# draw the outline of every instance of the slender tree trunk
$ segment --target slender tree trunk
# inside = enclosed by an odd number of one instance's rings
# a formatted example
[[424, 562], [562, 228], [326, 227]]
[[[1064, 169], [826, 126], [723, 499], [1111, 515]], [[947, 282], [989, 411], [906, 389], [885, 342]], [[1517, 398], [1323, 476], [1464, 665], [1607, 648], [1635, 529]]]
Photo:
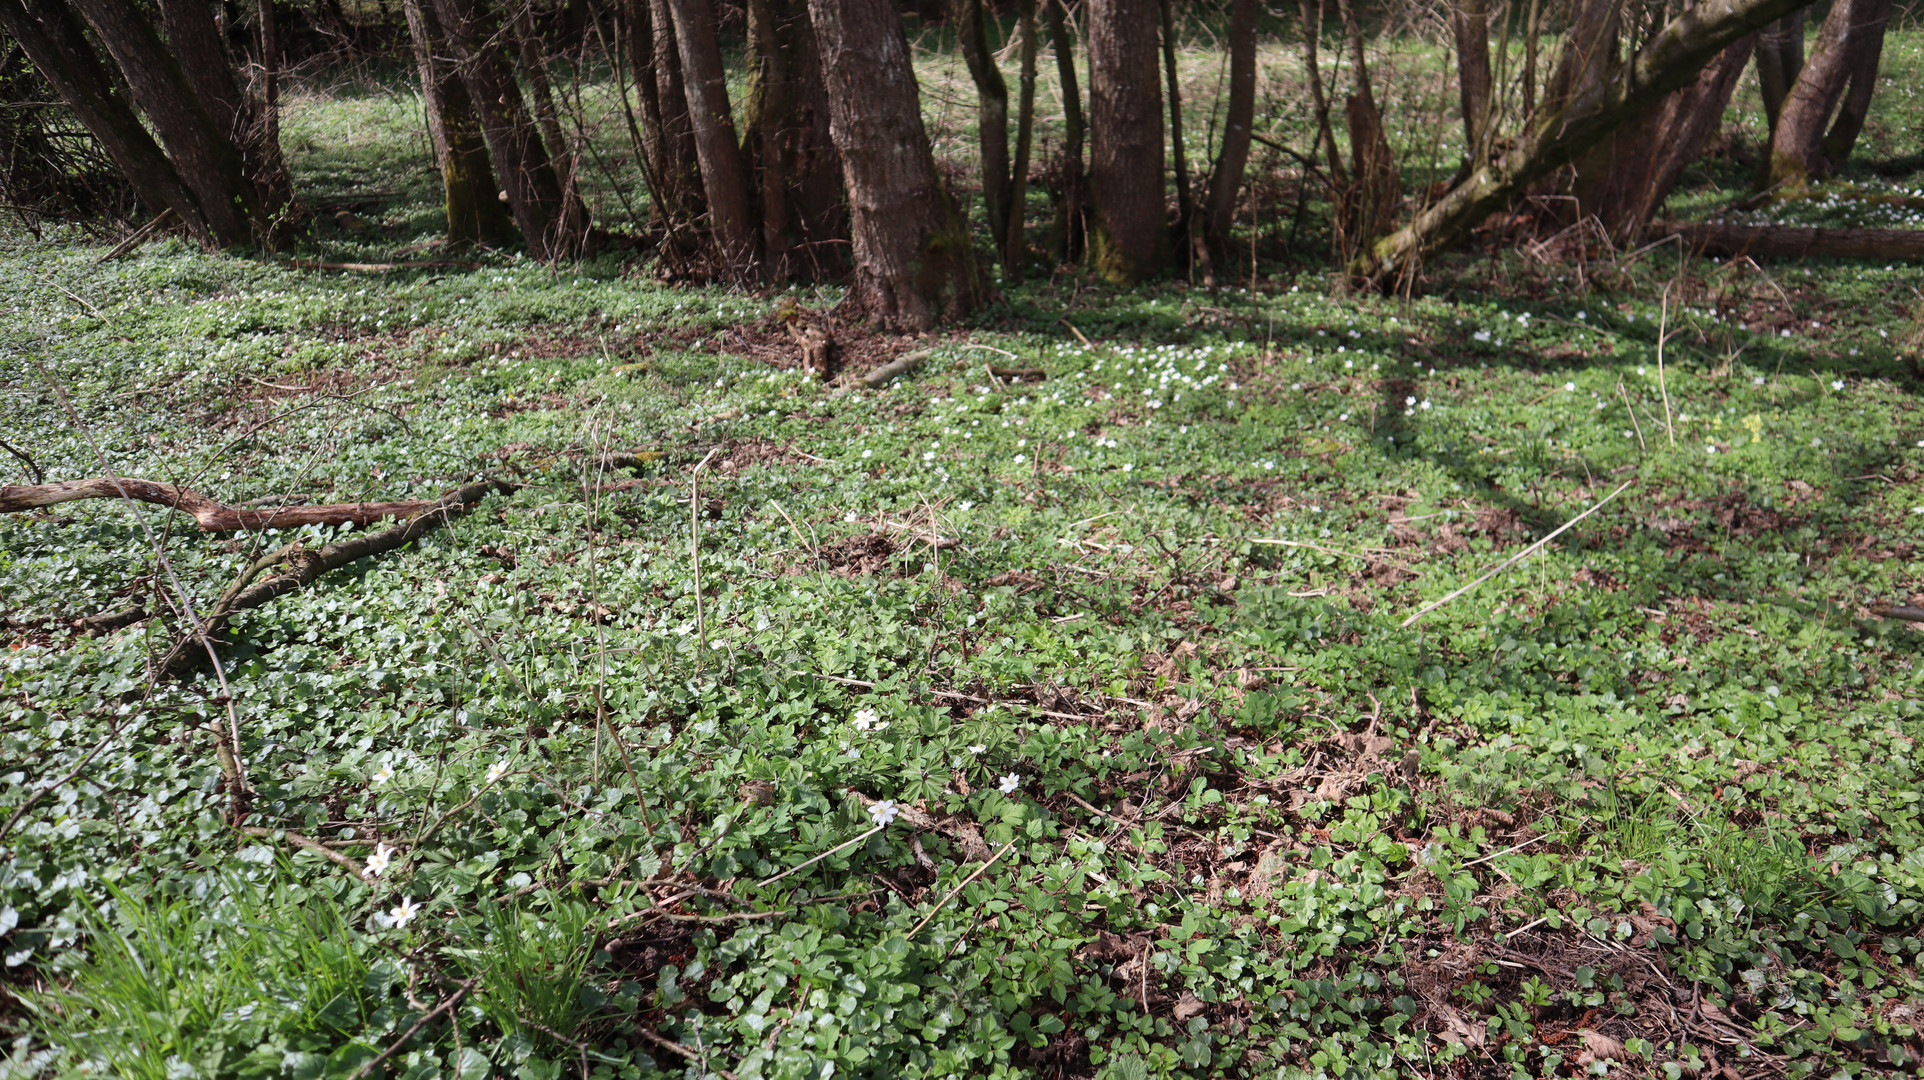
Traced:
[[1258, 0], [1232, 0], [1229, 29], [1229, 91], [1222, 143], [1210, 175], [1205, 236], [1218, 251], [1226, 251], [1237, 199], [1251, 151], [1257, 69], [1256, 62], [1256, 22], [1262, 8]]
[[717, 256], [728, 274], [745, 277], [759, 273], [756, 238], [751, 221], [748, 184], [732, 113], [712, 7], [704, 0], [670, 0], [701, 176]]
[[[1318, 151], [1322, 155], [1328, 183], [1327, 193], [1333, 212], [1342, 206], [1348, 184], [1347, 171], [1336, 143], [1330, 118], [1331, 108], [1322, 80], [1319, 55], [1319, 45], [1323, 31], [1325, 0], [1317, 0], [1313, 10], [1310, 0], [1298, 0], [1304, 23], [1304, 58], [1316, 128]], [[1334, 212], [1333, 218], [1339, 231], [1338, 250], [1343, 247], [1340, 236], [1342, 213]]]
[[1074, 36], [1067, 24], [1065, 5], [1070, 0], [1042, 0], [1058, 77], [1058, 96], [1064, 110], [1063, 187], [1058, 201], [1055, 231], [1059, 242], [1056, 256], [1065, 263], [1080, 260], [1084, 231], [1084, 199], [1086, 183], [1083, 154], [1086, 130], [1078, 73], [1075, 66]]
[[452, 245], [505, 242], [515, 231], [512, 218], [498, 197], [493, 168], [479, 119], [468, 91], [448, 60], [445, 37], [429, 0], [402, 0], [403, 12], [407, 22], [426, 107], [430, 137], [443, 180], [447, 241]]
[[809, 0], [809, 9], [819, 45], [831, 117], [831, 129], [842, 163], [848, 192], [855, 270], [846, 305], [887, 330], [925, 330], [940, 318], [963, 315], [982, 301], [982, 283], [965, 223], [940, 183], [924, 125], [906, 37], [892, 0]]
[[762, 244], [771, 277], [779, 280], [789, 276], [792, 228], [788, 195], [787, 121], [793, 108], [793, 84], [786, 52], [780, 39], [770, 0], [748, 0], [747, 11], [750, 80], [743, 103], [749, 132], [745, 154], [749, 168], [756, 174], [762, 225]]
[[1490, 56], [1488, 0], [1460, 0], [1451, 7], [1452, 28], [1456, 47], [1460, 105], [1464, 132], [1465, 159], [1470, 169], [1481, 163], [1487, 138], [1486, 131], [1490, 120], [1493, 88]]
[[121, 70], [134, 97], [160, 137], [184, 182], [193, 190], [211, 235], [222, 247], [272, 240], [261, 200], [250, 180], [244, 156], [201, 100], [181, 66], [145, 14], [129, 0], [74, 0], [75, 6], [92, 25]]
[[1834, 0], [1806, 64], [1786, 97], [1773, 130], [1769, 156], [1768, 189], [1791, 194], [1801, 193], [1810, 180], [1830, 175], [1835, 165], [1823, 153], [1826, 129], [1863, 57], [1874, 49], [1881, 54], [1881, 40], [1891, 11], [1891, 0]]
[[1612, 236], [1628, 244], [1638, 239], [1642, 229], [1682, 177], [1684, 170], [1701, 156], [1711, 136], [1715, 134], [1750, 57], [1757, 35], [1748, 35], [1729, 46], [1687, 86], [1669, 94], [1595, 144], [1577, 160], [1572, 188], [1579, 216], [1594, 215]]
[[1159, 271], [1168, 255], [1168, 231], [1165, 216], [1163, 119], [1157, 54], [1158, 16], [1154, 0], [1087, 0], [1089, 25], [1091, 167], [1090, 183], [1093, 206], [1092, 259], [1096, 273], [1110, 282], [1130, 285]]
[[1176, 186], [1178, 214], [1176, 234], [1187, 238], [1194, 216], [1194, 210], [1182, 123], [1182, 101], [1177, 60], [1177, 24], [1172, 0], [1159, 0], [1159, 15], [1163, 64], [1168, 101], [1170, 158]]
[[477, 110], [492, 159], [529, 253], [540, 261], [555, 261], [576, 251], [583, 237], [569, 228], [560, 182], [502, 45], [504, 31], [497, 16], [486, 0], [436, 0], [436, 11], [445, 30], [462, 79]]
[[218, 242], [201, 212], [197, 199], [144, 125], [132, 105], [115, 92], [113, 78], [92, 47], [71, 11], [58, 0], [0, 0], [0, 28], [18, 43], [39, 72], [115, 164], [149, 212], [171, 209], [182, 224], [202, 243]]
[[513, 10], [507, 26], [513, 35], [522, 79], [526, 82], [533, 112], [558, 180], [565, 192], [573, 188], [576, 163], [561, 125], [550, 78], [546, 50], [533, 19], [531, 5], [523, 0], [509, 0]]
[[1762, 32], [1756, 50], [1756, 65], [1761, 96], [1766, 114], [1768, 131], [1775, 131], [1784, 100], [1800, 76], [1804, 62], [1805, 23], [1806, 13], [1800, 9], [1767, 26]]
[[999, 237], [1005, 274], [1010, 282], [1019, 281], [1022, 275], [1025, 250], [1025, 217], [1028, 180], [1033, 143], [1037, 48], [1036, 0], [1018, 0], [1019, 66], [1016, 146], [1011, 164], [1007, 220], [1004, 232]]
[[1001, 251], [1001, 241], [1007, 234], [1010, 187], [1008, 132], [1009, 99], [1006, 83], [994, 59], [987, 37], [982, 0], [955, 0], [952, 14], [960, 48], [977, 91], [978, 101], [977, 123], [981, 184], [989, 234], [997, 239], [997, 253]]
[[1562, 103], [1518, 134], [1514, 142], [1398, 230], [1376, 242], [1352, 269], [1381, 282], [1429, 254], [1453, 244], [1490, 213], [1502, 208], [1542, 177], [1570, 162], [1653, 103], [1694, 80], [1703, 67], [1734, 42], [1803, 5], [1809, 0], [1704, 0], [1685, 9], [1653, 35], [1639, 52], [1610, 78], [1581, 95], [1561, 99]]
[[806, 0], [768, 0], [775, 46], [779, 51], [787, 83], [785, 105], [776, 118], [777, 150], [781, 156], [780, 173], [785, 179], [790, 258], [789, 273], [799, 272], [804, 265], [814, 277], [841, 276], [847, 268], [848, 219], [842, 167], [830, 129], [831, 114], [820, 52]]

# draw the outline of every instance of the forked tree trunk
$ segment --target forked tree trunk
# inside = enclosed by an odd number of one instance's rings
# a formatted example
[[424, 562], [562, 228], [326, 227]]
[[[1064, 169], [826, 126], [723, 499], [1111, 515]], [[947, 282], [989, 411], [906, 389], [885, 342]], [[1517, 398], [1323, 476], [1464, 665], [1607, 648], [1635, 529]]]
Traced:
[[169, 208], [190, 233], [203, 243], [217, 242], [192, 193], [130, 104], [114, 90], [114, 81], [69, 9], [57, 0], [0, 0], [0, 28], [20, 45], [37, 70], [110, 157], [150, 213]]
[[1346, 101], [1346, 118], [1351, 149], [1350, 187], [1337, 211], [1341, 224], [1339, 248], [1345, 266], [1372, 238], [1385, 232], [1393, 221], [1401, 201], [1401, 178], [1373, 93], [1361, 27], [1350, 0], [1338, 0], [1351, 48], [1354, 91]]
[[841, 166], [830, 131], [830, 116], [819, 51], [805, 0], [750, 0], [751, 80], [747, 112], [750, 130], [750, 166], [759, 174], [764, 240], [775, 276], [785, 277], [804, 272], [817, 278], [840, 275], [846, 268], [847, 217]]
[[1001, 239], [1007, 235], [1011, 183], [1008, 139], [1009, 97], [1006, 83], [996, 63], [987, 39], [983, 0], [955, 0], [952, 11], [959, 47], [977, 91], [977, 129], [981, 185], [989, 236], [996, 238], [998, 254]]
[[1888, 25], [1888, 18], [1884, 28], [1874, 35], [1867, 35], [1853, 53], [1849, 86], [1830, 131], [1825, 137], [1821, 147], [1822, 156], [1832, 169], [1841, 168], [1848, 160], [1867, 119], [1870, 105], [1877, 88], [1877, 79], [1885, 35]]
[[1054, 230], [1056, 255], [1063, 262], [1076, 262], [1082, 255], [1082, 241], [1086, 231], [1085, 214], [1086, 176], [1084, 166], [1086, 123], [1075, 62], [1074, 36], [1067, 22], [1065, 7], [1068, 0], [1042, 0], [1058, 77], [1058, 98], [1064, 110], [1063, 177], [1057, 204]]
[[670, 0], [693, 133], [716, 255], [726, 273], [745, 278], [759, 274], [757, 241], [750, 213], [750, 199], [746, 173], [735, 128], [712, 6], [705, 0]]
[[1801, 9], [1770, 24], [1760, 34], [1756, 50], [1756, 64], [1760, 93], [1766, 114], [1767, 131], [1774, 132], [1784, 101], [1801, 73], [1804, 64], [1805, 12]]
[[466, 87], [447, 58], [446, 40], [429, 0], [402, 0], [426, 108], [429, 132], [443, 182], [447, 242], [452, 245], [505, 242], [514, 234], [513, 220], [497, 195], [494, 172], [479, 119]]
[[1828, 159], [1823, 151], [1827, 125], [1865, 56], [1872, 57], [1872, 75], [1863, 82], [1874, 84], [1875, 58], [1881, 54], [1881, 43], [1892, 7], [1891, 0], [1835, 0], [1818, 34], [1809, 59], [1786, 98], [1772, 133], [1766, 182], [1769, 190], [1790, 194], [1800, 193], [1811, 180], [1828, 176], [1838, 163]]
[[1091, 260], [1096, 273], [1111, 283], [1132, 284], [1160, 270], [1168, 254], [1168, 232], [1165, 218], [1163, 121], [1157, 51], [1159, 19], [1155, 0], [1086, 0], [1088, 11], [1091, 158], [1090, 191], [1092, 201]]
[[1576, 198], [1578, 216], [1594, 215], [1612, 236], [1625, 244], [1636, 241], [1642, 228], [1679, 182], [1685, 169], [1700, 156], [1719, 127], [1758, 37], [1753, 33], [1728, 46], [1689, 85], [1664, 97], [1590, 148], [1577, 160], [1571, 193]]
[[503, 27], [487, 0], [436, 0], [436, 9], [446, 33], [462, 79], [479, 113], [486, 140], [511, 210], [529, 254], [540, 261], [553, 261], [577, 252], [584, 237], [578, 230], [587, 224], [570, 222], [564, 215], [563, 192], [546, 147], [529, 112], [503, 45]]
[[263, 205], [249, 178], [244, 157], [201, 100], [180, 65], [146, 15], [129, 0], [74, 0], [75, 6], [95, 30], [120, 69], [135, 100], [160, 137], [181, 178], [194, 193], [212, 238], [223, 247], [272, 240]]
[[666, 0], [633, 0], [630, 13], [628, 50], [642, 102], [642, 117], [649, 160], [647, 171], [651, 185], [652, 211], [673, 239], [686, 234], [703, 213], [699, 171], [673, 27]]
[[850, 205], [854, 276], [845, 304], [886, 330], [925, 330], [940, 318], [959, 316], [981, 303], [982, 283], [966, 226], [939, 180], [922, 117], [907, 40], [892, 0], [808, 0], [822, 59], [834, 138], [842, 163]]
[[1397, 231], [1377, 241], [1351, 269], [1379, 282], [1402, 272], [1427, 255], [1455, 243], [1487, 215], [1505, 206], [1546, 174], [1570, 162], [1646, 108], [1695, 79], [1702, 68], [1733, 43], [1774, 20], [1806, 5], [1810, 0], [1705, 0], [1687, 7], [1651, 37], [1641, 50], [1604, 82], [1577, 95], [1559, 97], [1559, 104], [1531, 122], [1505, 151], [1496, 155]]
[[1464, 131], [1465, 161], [1472, 168], [1479, 164], [1484, 152], [1487, 128], [1492, 118], [1491, 110], [1493, 89], [1488, 26], [1489, 17], [1488, 0], [1458, 0], [1451, 8], [1452, 31], [1456, 48], [1460, 106]]
[[1256, 81], [1256, 22], [1261, 9], [1258, 0], [1232, 0], [1229, 29], [1229, 91], [1221, 146], [1210, 175], [1205, 224], [1206, 239], [1219, 251], [1226, 251], [1238, 195], [1250, 156]]

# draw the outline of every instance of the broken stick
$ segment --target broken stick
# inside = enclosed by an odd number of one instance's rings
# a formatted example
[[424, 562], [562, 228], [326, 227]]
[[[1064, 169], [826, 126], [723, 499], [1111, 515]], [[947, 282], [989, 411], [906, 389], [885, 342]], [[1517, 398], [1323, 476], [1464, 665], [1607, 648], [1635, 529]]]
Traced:
[[438, 507], [442, 500], [385, 501], [255, 509], [229, 507], [189, 488], [128, 477], [102, 477], [49, 484], [0, 486], [0, 513], [20, 512], [83, 499], [124, 499], [165, 506], [192, 515], [201, 531], [212, 532], [321, 525], [366, 524], [384, 518], [413, 516]]

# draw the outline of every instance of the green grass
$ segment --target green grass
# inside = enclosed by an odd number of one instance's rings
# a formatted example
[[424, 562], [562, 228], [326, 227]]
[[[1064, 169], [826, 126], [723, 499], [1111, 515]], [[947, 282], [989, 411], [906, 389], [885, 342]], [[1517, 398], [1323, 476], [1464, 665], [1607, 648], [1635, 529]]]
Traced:
[[[0, 519], [0, 575], [8, 648], [0, 677], [0, 821], [37, 799], [0, 843], [7, 1075], [347, 1076], [423, 1022], [389, 1060], [390, 1076], [744, 1076], [1573, 1074], [1588, 1032], [1625, 1044], [1618, 1074], [1900, 1072], [1914, 1056], [1924, 874], [1917, 632], [1866, 607], [1921, 596], [1916, 267], [1730, 266], [1654, 254], [1575, 267], [1506, 254], [1449, 259], [1421, 299], [1328, 298], [1313, 259], [1260, 266], [1253, 288], [1108, 290], [1062, 273], [920, 343], [844, 338], [862, 359], [927, 347], [933, 359], [900, 385], [836, 398], [801, 374], [772, 317], [783, 295], [668, 288], [618, 258], [552, 269], [501, 256], [480, 270], [332, 276], [158, 243], [99, 267], [97, 250], [8, 234], [0, 264], [0, 432], [56, 480], [111, 473], [189, 484], [229, 503], [294, 492], [322, 501], [427, 497], [481, 474], [517, 484], [453, 526], [237, 618], [216, 679], [150, 680], [174, 617], [86, 638], [70, 620], [136, 603], [206, 607], [256, 554], [339, 534], [205, 535], [158, 510], [87, 501]], [[432, 232], [432, 199], [407, 94], [303, 97], [286, 124], [295, 167], [309, 191], [398, 190], [376, 239], [321, 234], [317, 255], [379, 258]], [[1628, 483], [1624, 493], [1539, 552], [1406, 628], [1402, 622]], [[260, 836], [234, 831], [219, 755], [232, 709]], [[859, 841], [880, 798], [945, 818], [934, 830], [903, 819]], [[688, 503], [694, 465], [714, 450], [700, 482], [700, 620]], [[391, 844], [383, 873], [361, 879], [278, 829], [361, 863]], [[657, 450], [638, 470], [597, 469], [600, 453]], [[993, 380], [988, 362], [1044, 369], [1039, 384]], [[839, 299], [828, 287], [792, 293], [810, 310]]]

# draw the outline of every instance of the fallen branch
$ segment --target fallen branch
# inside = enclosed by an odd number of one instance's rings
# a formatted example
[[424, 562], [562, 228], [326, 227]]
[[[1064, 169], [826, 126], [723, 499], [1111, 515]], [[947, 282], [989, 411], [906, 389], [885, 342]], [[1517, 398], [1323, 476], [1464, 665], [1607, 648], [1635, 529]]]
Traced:
[[[160, 666], [169, 673], [182, 674], [196, 666], [200, 655], [192, 647], [201, 636], [211, 640], [234, 612], [261, 606], [284, 594], [306, 586], [324, 573], [366, 557], [399, 548], [458, 517], [491, 492], [510, 490], [502, 481], [490, 480], [465, 485], [441, 499], [427, 504], [425, 510], [401, 525], [327, 545], [315, 552], [293, 544], [265, 560], [256, 560], [224, 595], [204, 623], [200, 634], [183, 636], [169, 650]], [[253, 576], [282, 559], [291, 564], [287, 570], [257, 584], [248, 585]]]
[[1924, 229], [1812, 228], [1769, 225], [1743, 225], [1660, 222], [1651, 227], [1656, 234], [1681, 236], [1693, 249], [1709, 255], [1796, 258], [1819, 256], [1851, 259], [1924, 261]]
[[125, 477], [103, 477], [48, 484], [0, 486], [0, 513], [15, 513], [83, 499], [124, 499], [165, 506], [192, 515], [201, 531], [211, 532], [324, 525], [367, 524], [383, 518], [415, 516], [440, 506], [440, 500], [420, 500], [354, 503], [256, 509], [229, 507], [193, 490], [173, 485]]
[[1906, 605], [1872, 605], [1869, 610], [1873, 614], [1886, 619], [1913, 622], [1924, 623], [1924, 609]]
[[483, 264], [473, 260], [432, 260], [396, 263], [373, 263], [333, 262], [295, 259], [287, 261], [283, 264], [292, 268], [333, 271], [382, 273], [408, 270], [448, 268], [473, 270], [481, 268]]
[[421, 1017], [393, 1043], [377, 1056], [363, 1064], [348, 1080], [362, 1080], [389, 1058], [400, 1050], [426, 1025], [449, 1010], [481, 980], [477, 975], [463, 983], [445, 999]]
[[1557, 537], [1613, 500], [1634, 483], [1634, 479], [1626, 481], [1608, 496], [1576, 516], [1546, 536], [1491, 569], [1472, 582], [1423, 607], [1403, 622], [1401, 626], [1407, 628], [1431, 611], [1472, 590], [1549, 543]]
[[96, 261], [96, 266], [117, 259], [139, 245], [174, 216], [173, 208], [164, 208], [150, 221], [116, 245]]
[[911, 940], [936, 917], [951, 899], [976, 880], [1015, 845], [1016, 840], [1011, 840], [992, 856], [979, 868], [942, 898], [930, 911], [905, 937]]
[[[866, 389], [878, 389], [898, 377], [910, 373], [930, 357], [932, 353], [926, 349], [908, 353], [859, 377], [858, 384]], [[854, 387], [844, 387], [836, 396], [846, 393]]]
[[685, 1046], [667, 1039], [652, 1032], [643, 1027], [636, 1027], [636, 1032], [650, 1042], [680, 1056], [689, 1061], [699, 1063], [703, 1069], [727, 1080], [738, 1080], [735, 1074], [728, 1070], [709, 1063], [705, 1054], [699, 1054]]
[[237, 830], [246, 835], [263, 839], [273, 839], [278, 835], [294, 846], [314, 852], [349, 871], [359, 880], [369, 882], [373, 880], [360, 862], [302, 834], [290, 830], [253, 826], [243, 826]]
[[27, 453], [0, 439], [0, 447], [22, 463], [32, 484], [39, 485], [44, 482], [44, 476], [37, 464]]
[[96, 634], [112, 632], [145, 620], [150, 615], [144, 605], [137, 604], [123, 610], [106, 612], [73, 620], [72, 627], [81, 633]]

